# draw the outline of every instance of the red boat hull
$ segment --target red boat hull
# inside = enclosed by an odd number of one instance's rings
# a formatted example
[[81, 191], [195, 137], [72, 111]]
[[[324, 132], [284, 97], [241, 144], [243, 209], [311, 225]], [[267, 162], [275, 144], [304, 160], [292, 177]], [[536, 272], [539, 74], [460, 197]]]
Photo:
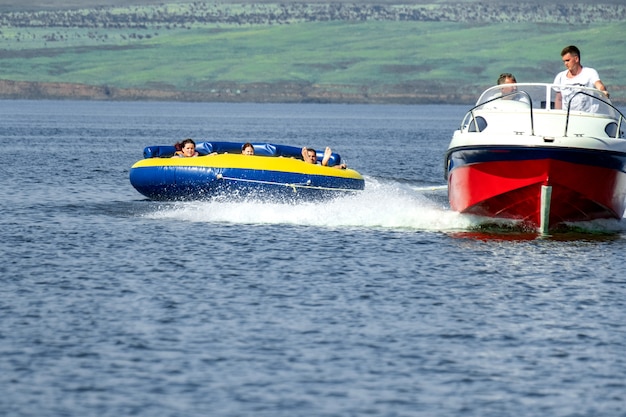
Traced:
[[507, 158], [499, 160], [492, 154], [489, 160], [474, 163], [460, 164], [449, 172], [448, 181], [449, 199], [452, 210], [489, 217], [521, 220], [530, 227], [538, 227], [540, 223], [542, 185], [552, 187], [548, 221], [551, 229], [566, 222], [576, 222], [607, 218], [621, 219], [625, 211], [626, 185], [626, 174], [615, 166], [592, 165], [581, 163], [580, 158], [573, 160], [546, 158], [514, 160]]

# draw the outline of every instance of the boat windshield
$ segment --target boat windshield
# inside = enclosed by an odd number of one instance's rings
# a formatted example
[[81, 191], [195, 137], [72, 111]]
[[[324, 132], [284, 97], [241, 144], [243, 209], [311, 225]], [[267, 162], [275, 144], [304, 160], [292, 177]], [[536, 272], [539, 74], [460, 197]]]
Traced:
[[[493, 107], [513, 107], [510, 102], [517, 102], [519, 107], [530, 107], [534, 109], [557, 110], [595, 114], [599, 114], [613, 118], [619, 119], [621, 114], [612, 104], [610, 100], [603, 93], [596, 89], [578, 86], [534, 83], [518, 83], [514, 84], [503, 84], [492, 87], [484, 91], [475, 104], [484, 108]], [[557, 93], [561, 94], [562, 99], [561, 109], [558, 108], [559, 104]]]

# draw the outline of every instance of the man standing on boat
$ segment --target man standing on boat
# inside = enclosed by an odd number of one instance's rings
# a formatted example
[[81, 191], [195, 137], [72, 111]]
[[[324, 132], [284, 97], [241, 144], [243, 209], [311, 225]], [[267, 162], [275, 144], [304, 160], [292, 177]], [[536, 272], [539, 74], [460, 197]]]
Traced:
[[[554, 84], [561, 85], [568, 85], [595, 88], [604, 93], [608, 99], [610, 95], [595, 69], [588, 67], [583, 67], [580, 62], [580, 51], [575, 45], [571, 45], [564, 48], [561, 52], [562, 61], [567, 69], [557, 74], [554, 80]], [[577, 89], [565, 89], [557, 90], [555, 101], [555, 109], [566, 109]], [[583, 95], [579, 95], [575, 97], [570, 108], [573, 110], [588, 111], [592, 111], [589, 98]]]

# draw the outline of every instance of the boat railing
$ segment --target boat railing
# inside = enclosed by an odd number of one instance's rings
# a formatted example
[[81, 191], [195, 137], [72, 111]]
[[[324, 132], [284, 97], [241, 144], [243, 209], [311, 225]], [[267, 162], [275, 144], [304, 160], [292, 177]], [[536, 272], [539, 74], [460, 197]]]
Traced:
[[[491, 87], [484, 91], [475, 104], [466, 114], [462, 121], [460, 130], [465, 130], [471, 132], [481, 132], [487, 128], [488, 122], [485, 118], [488, 114], [505, 112], [518, 114], [522, 118], [518, 120], [526, 126], [523, 130], [535, 137], [537, 122], [537, 111], [546, 114], [562, 115], [564, 119], [564, 136], [568, 136], [572, 127], [572, 119], [580, 116], [599, 118], [609, 120], [604, 129], [607, 136], [613, 138], [624, 138], [622, 127], [626, 118], [601, 91], [591, 88], [567, 85], [560, 85], [540, 83], [516, 83], [514, 84], [503, 84]], [[567, 98], [560, 102], [566, 105], [566, 109], [558, 108], [558, 92]], [[515, 124], [506, 126], [515, 129]], [[521, 122], [527, 117], [528, 122]], [[516, 130], [516, 134], [521, 134]]]
[[568, 103], [567, 107], [567, 111], [565, 124], [564, 137], [568, 137], [568, 131], [570, 123], [570, 118], [573, 106], [577, 106], [575, 98], [578, 96], [585, 96], [589, 98], [587, 100], [590, 104], [592, 109], [598, 109], [599, 105], [598, 101], [609, 107], [614, 115], [606, 115], [615, 120], [607, 124], [605, 128], [605, 133], [610, 137], [617, 139], [622, 138], [624, 134], [621, 129], [625, 116], [610, 102], [599, 96], [595, 92], [591, 93], [587, 91], [582, 90], [574, 93]]

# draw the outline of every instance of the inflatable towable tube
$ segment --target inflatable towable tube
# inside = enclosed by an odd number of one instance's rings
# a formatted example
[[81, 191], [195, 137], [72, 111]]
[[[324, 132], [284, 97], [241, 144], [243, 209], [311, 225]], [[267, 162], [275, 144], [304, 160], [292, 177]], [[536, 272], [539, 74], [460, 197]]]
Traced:
[[[353, 169], [339, 169], [331, 167], [341, 163], [340, 155], [333, 153], [329, 161], [329, 166], [324, 166], [305, 163], [302, 159], [301, 148], [291, 146], [266, 143], [253, 143], [255, 156], [241, 155], [242, 142], [198, 142], [195, 147], [200, 156], [191, 158], [172, 158], [176, 150], [174, 146], [149, 146], [144, 149], [144, 158], [133, 165], [130, 171], [130, 182], [137, 191], [150, 199], [157, 200], [234, 199], [258, 199], [285, 202], [327, 199], [356, 192], [364, 189], [364, 178]], [[323, 157], [323, 152], [317, 151], [318, 163]]]

